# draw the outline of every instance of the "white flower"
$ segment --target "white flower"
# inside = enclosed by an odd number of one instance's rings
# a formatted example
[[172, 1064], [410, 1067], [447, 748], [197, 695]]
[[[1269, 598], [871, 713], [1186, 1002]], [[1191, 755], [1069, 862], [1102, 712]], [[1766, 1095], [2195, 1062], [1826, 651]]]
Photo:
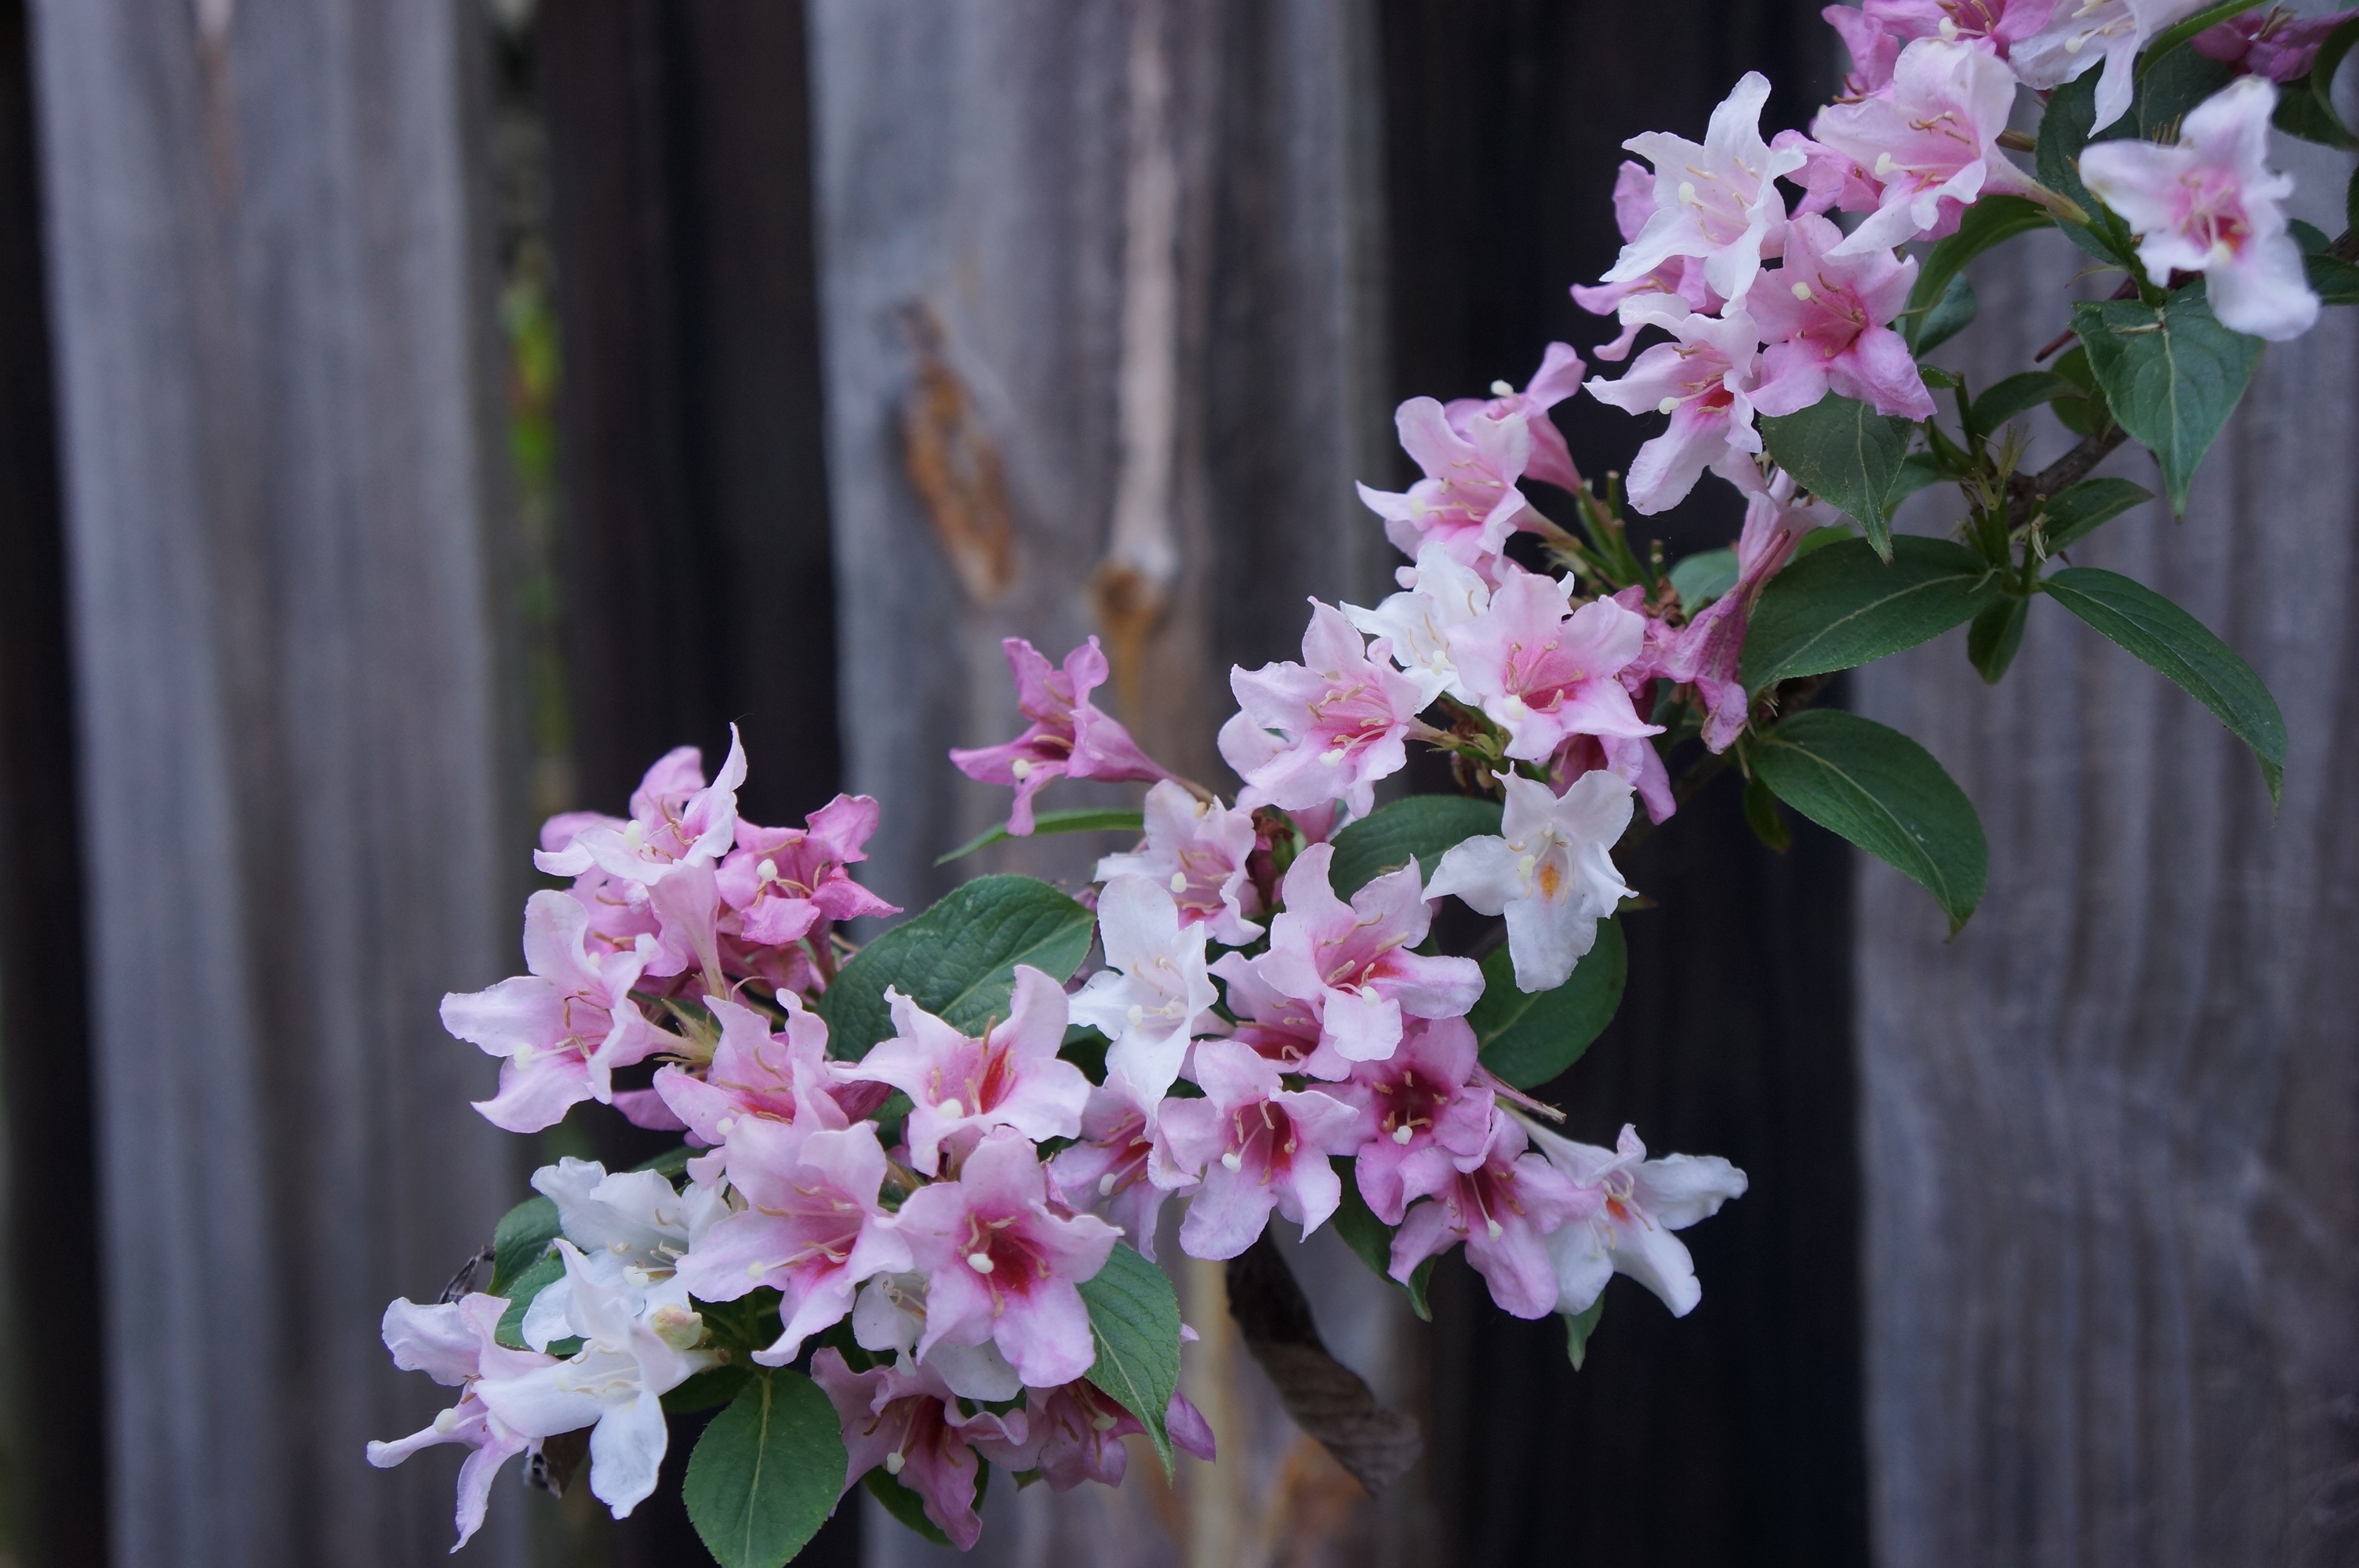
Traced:
[[2135, 94], [2135, 57], [2154, 34], [2199, 10], [2206, 0], [2060, 0], [2051, 20], [2036, 33], [2011, 45], [2007, 60], [2023, 83], [2043, 92], [2075, 79], [2102, 60], [2104, 73], [2096, 91], [2093, 129], [2102, 131], [2129, 109]]
[[1625, 141], [1625, 146], [1647, 158], [1654, 168], [1654, 211], [1603, 278], [1609, 284], [1642, 278], [1674, 256], [1703, 257], [1705, 280], [1722, 299], [1739, 299], [1750, 287], [1764, 256], [1776, 256], [1783, 240], [1788, 213], [1776, 180], [1801, 167], [1808, 157], [1800, 148], [1771, 149], [1757, 127], [1771, 85], [1759, 72], [1747, 72], [1712, 113], [1702, 146], [1668, 133], [1647, 133]]
[[1444, 853], [1426, 891], [1428, 898], [1453, 893], [1480, 914], [1505, 914], [1517, 988], [1529, 993], [1561, 986], [1594, 943], [1596, 925], [1631, 893], [1610, 860], [1610, 850], [1628, 824], [1633, 811], [1631, 784], [1602, 768], [1582, 774], [1560, 797], [1543, 784], [1516, 775], [1500, 776], [1506, 796], [1500, 837], [1471, 838]]
[[[873, 1353], [893, 1352], [904, 1371], [918, 1365], [913, 1352], [924, 1334], [926, 1320], [926, 1277], [923, 1273], [905, 1272], [875, 1276], [862, 1286], [853, 1311], [854, 1342]], [[987, 1339], [979, 1345], [959, 1345], [945, 1339], [935, 1344], [923, 1358], [923, 1365], [934, 1370], [953, 1393], [969, 1400], [988, 1402], [1012, 1399], [1023, 1390], [1023, 1382], [994, 1341]]]
[[1625, 1126], [1614, 1151], [1571, 1141], [1519, 1117], [1538, 1151], [1578, 1185], [1600, 1195], [1591, 1217], [1572, 1221], [1546, 1238], [1559, 1283], [1558, 1312], [1577, 1314], [1593, 1304], [1613, 1272], [1626, 1274], [1658, 1296], [1676, 1316], [1685, 1316], [1701, 1298], [1688, 1249], [1670, 1234], [1715, 1214], [1726, 1200], [1743, 1195], [1749, 1184], [1744, 1173], [1721, 1157], [1676, 1154], [1650, 1161], [1633, 1127]]
[[[640, 1314], [668, 1304], [686, 1309], [688, 1291], [675, 1277], [675, 1265], [711, 1225], [730, 1212], [719, 1185], [694, 1185], [677, 1193], [664, 1175], [646, 1171], [607, 1173], [599, 1162], [565, 1158], [535, 1173], [531, 1185], [557, 1204], [563, 1235], [581, 1249], [590, 1278], [622, 1295], [632, 1313]], [[525, 1342], [538, 1350], [568, 1335], [572, 1290], [570, 1275], [546, 1287], [527, 1309], [520, 1330]]]
[[1111, 968], [1095, 974], [1070, 1004], [1072, 1022], [1097, 1029], [1112, 1042], [1106, 1059], [1108, 1071], [1120, 1073], [1156, 1099], [1169, 1091], [1193, 1034], [1216, 1027], [1212, 1008], [1219, 996], [1206, 968], [1204, 927], [1200, 924], [1182, 925], [1172, 893], [1164, 886], [1139, 876], [1118, 876], [1105, 885], [1098, 907], [1100, 936]]
[[1446, 634], [1451, 627], [1479, 618], [1488, 607], [1491, 589], [1477, 571], [1453, 558], [1440, 542], [1429, 542], [1419, 550], [1415, 568], [1402, 568], [1398, 575], [1407, 591], [1387, 596], [1374, 611], [1346, 604], [1342, 611], [1361, 632], [1387, 640], [1394, 663], [1419, 688], [1422, 706], [1446, 694], [1471, 705], [1476, 700], [1461, 684]]

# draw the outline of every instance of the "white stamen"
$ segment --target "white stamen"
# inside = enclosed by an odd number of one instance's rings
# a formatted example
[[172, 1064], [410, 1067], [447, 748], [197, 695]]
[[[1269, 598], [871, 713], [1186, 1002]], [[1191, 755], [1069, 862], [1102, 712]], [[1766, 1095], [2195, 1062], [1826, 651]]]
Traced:
[[1234, 1173], [1242, 1170], [1242, 1158], [1238, 1152], [1233, 1150], [1223, 1153], [1220, 1162], [1224, 1168]]
[[938, 1113], [945, 1119], [955, 1119], [962, 1118], [965, 1114], [964, 1107], [957, 1098], [953, 1097], [942, 1100], [937, 1108]]
[[1675, 396], [1666, 395], [1658, 404], [1658, 414], [1669, 415], [1675, 413], [1680, 406], [1680, 400]]
[[1033, 770], [1033, 764], [1028, 759], [1017, 758], [1011, 762], [1011, 773], [1014, 778], [1020, 782], [1026, 779]]
[[1889, 176], [1895, 165], [1895, 160], [1889, 151], [1879, 152], [1874, 169], [1875, 175], [1879, 178], [1884, 178]]
[[1486, 1225], [1488, 1236], [1493, 1239], [1496, 1239], [1503, 1234], [1504, 1228], [1501, 1223], [1495, 1218], [1486, 1217]]
[[1790, 293], [1797, 300], [1809, 301], [1812, 297], [1812, 291], [1807, 282], [1798, 281], [1791, 286]]
[[1115, 1173], [1109, 1172], [1101, 1177], [1098, 1186], [1099, 1193], [1102, 1197], [1111, 1195], [1118, 1183]]
[[1403, 1125], [1394, 1130], [1393, 1140], [1397, 1144], [1406, 1145], [1413, 1141], [1414, 1132], [1410, 1126]]
[[993, 1272], [995, 1265], [994, 1260], [988, 1253], [977, 1251], [967, 1255], [965, 1260], [971, 1268], [977, 1273], [987, 1275]]
[[1186, 891], [1189, 880], [1184, 871], [1175, 871], [1169, 879], [1169, 889], [1175, 895]]
[[1697, 198], [1696, 186], [1690, 181], [1682, 181], [1678, 188], [1678, 198], [1681, 202], [1693, 203]]
[[887, 1454], [884, 1461], [884, 1467], [889, 1476], [897, 1476], [902, 1471], [906, 1463], [905, 1455], [897, 1450]]
[[1511, 384], [1504, 380], [1495, 380], [1491, 384], [1490, 389], [1494, 396], [1505, 397], [1514, 395], [1514, 389]]
[[757, 876], [759, 882], [766, 884], [778, 880], [778, 873], [775, 859], [766, 858], [757, 865]]

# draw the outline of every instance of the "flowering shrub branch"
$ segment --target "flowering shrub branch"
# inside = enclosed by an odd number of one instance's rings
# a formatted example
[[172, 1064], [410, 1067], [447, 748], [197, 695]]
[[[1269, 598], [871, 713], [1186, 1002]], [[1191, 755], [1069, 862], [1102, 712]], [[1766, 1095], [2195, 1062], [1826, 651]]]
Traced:
[[[1230, 801], [1163, 768], [1092, 700], [1108, 669], [1093, 640], [1057, 663], [1010, 639], [1022, 734], [951, 760], [1016, 794], [1002, 838], [1123, 827], [1138, 836], [1078, 897], [1023, 876], [984, 876], [861, 947], [842, 923], [897, 912], [854, 881], [878, 807], [842, 796], [794, 828], [739, 817], [740, 747], [711, 782], [685, 748], [651, 767], [623, 818], [574, 813], [545, 825], [536, 864], [571, 884], [527, 903], [524, 976], [443, 1002], [445, 1026], [502, 1062], [488, 1119], [531, 1134], [593, 1100], [683, 1141], [644, 1170], [559, 1161], [442, 1302], [391, 1305], [383, 1330], [396, 1360], [458, 1390], [427, 1430], [368, 1452], [382, 1465], [439, 1443], [466, 1445], [456, 1519], [463, 1545], [506, 1458], [560, 1487], [586, 1450], [590, 1490], [621, 1518], [657, 1487], [669, 1411], [722, 1405], [686, 1470], [687, 1508], [729, 1568], [786, 1562], [855, 1485], [922, 1534], [970, 1547], [988, 1481], [1118, 1484], [1133, 1450], [1213, 1457], [1212, 1431], [1177, 1387], [1186, 1325], [1155, 1255], [1159, 1233], [1195, 1258], [1225, 1260], [1241, 1335], [1302, 1424], [1374, 1489], [1414, 1459], [1417, 1433], [1328, 1356], [1268, 1231], [1329, 1226], [1420, 1311], [1433, 1259], [1459, 1248], [1507, 1314], [1563, 1317], [1576, 1366], [1617, 1272], [1685, 1315], [1702, 1292], [1679, 1233], [1746, 1190], [1724, 1159], [1573, 1142], [1538, 1098], [1611, 1020], [1624, 988], [1624, 854], [1733, 766], [1755, 831], [1782, 849], [1790, 809], [1897, 866], [1962, 925], [1984, 892], [1986, 848], [1971, 803], [1921, 746], [1877, 723], [1810, 705], [1829, 676], [1968, 625], [1967, 655], [1989, 682], [2003, 678], [2038, 602], [2050, 600], [2175, 680], [2254, 750], [2274, 796], [2287, 750], [2278, 708], [2244, 660], [2161, 595], [2069, 552], [2148, 492], [2093, 468], [2130, 441], [2151, 452], [2175, 511], [2263, 351], [2359, 295], [2352, 246], [2287, 219], [2274, 132], [2352, 146], [2328, 91], [2359, 23], [2180, 0], [1873, 0], [1827, 12], [1854, 57], [1844, 92], [1802, 132], [1761, 133], [1767, 81], [1745, 76], [1698, 142], [1636, 136], [1614, 193], [1624, 253], [1579, 303], [1618, 322], [1606, 378], [1552, 343], [1525, 388], [1400, 406], [1399, 437], [1424, 476], [1404, 492], [1360, 492], [1408, 563], [1376, 606], [1313, 604], [1299, 659], [1238, 671], [1219, 750], [1244, 786]], [[1966, 264], [1997, 243], [2056, 228], [2119, 281], [2109, 298], [2055, 302], [2071, 329], [2037, 364], [1980, 390], [1925, 359], [1975, 313]], [[1578, 392], [1662, 424], [1621, 483], [1583, 479], [1547, 412]], [[1630, 530], [1711, 477], [1741, 493], [1745, 521], [1732, 546], [1670, 563]], [[1143, 811], [1035, 809], [1064, 777], [1147, 783]], [[1462, 794], [1376, 803], [1415, 744], [1450, 756]], [[1938, 482], [1961, 497], [1946, 535], [1894, 535], [1899, 502]], [[1496, 921], [1486, 951], [1439, 951], [1432, 919], [1443, 897]], [[2082, 438], [2063, 458], [2027, 471], [2024, 416], [2045, 406]]]

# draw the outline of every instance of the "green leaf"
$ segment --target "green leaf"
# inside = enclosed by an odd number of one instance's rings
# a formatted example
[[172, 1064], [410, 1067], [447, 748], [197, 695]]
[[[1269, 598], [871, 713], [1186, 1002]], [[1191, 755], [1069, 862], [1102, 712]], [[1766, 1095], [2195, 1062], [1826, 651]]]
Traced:
[[2149, 491], [2127, 480], [2107, 477], [2082, 481], [2049, 498], [2042, 506], [2044, 546], [2051, 557], [2071, 547], [2104, 523], [2153, 497]]
[[2137, 74], [2142, 80], [2171, 53], [2208, 28], [2264, 4], [2267, 0], [2222, 0], [2164, 29], [2149, 40], [2137, 66]]
[[1016, 964], [1031, 965], [1060, 982], [1070, 979], [1087, 955], [1094, 925], [1093, 914], [1044, 881], [1020, 876], [995, 874], [960, 886], [925, 913], [880, 935], [845, 965], [815, 1005], [831, 1028], [831, 1053], [854, 1060], [893, 1031], [884, 992], [894, 986], [963, 1033], [977, 1033], [991, 1019], [1006, 1017]]
[[[2008, 195], [1987, 196], [1966, 209], [1957, 232], [1937, 243], [1926, 255], [1906, 308], [1910, 312], [1925, 312], [1904, 317], [1913, 324], [1908, 335], [1912, 351], [1921, 354], [1940, 341], [1930, 332], [1940, 313], [1938, 302], [1945, 300], [1968, 263], [1993, 247], [2018, 234], [2054, 224], [2046, 209], [2025, 198]], [[1966, 292], [1968, 319], [1973, 314], [1972, 291]]]
[[1976, 397], [1971, 408], [1973, 429], [1984, 434], [1994, 433], [2014, 418], [2061, 397], [2082, 397], [2082, 388], [2070, 379], [2055, 373], [2032, 371], [2007, 377]]
[[2159, 308], [2134, 299], [2079, 303], [2074, 322], [2116, 421], [2156, 454], [2175, 514], [2183, 514], [2189, 488], [2197, 465], [2236, 406], [2258, 365], [2262, 341], [2226, 329], [2213, 317], [2200, 282], [2180, 290]]
[[[1135, 834], [1143, 833], [1143, 812], [1129, 808], [1071, 808], [1036, 812], [1033, 837], [1076, 832], [1123, 831]], [[936, 866], [951, 863], [989, 846], [1016, 839], [1003, 825], [993, 827], [937, 859]]]
[[1930, 305], [1921, 315], [1905, 319], [1912, 351], [1920, 354], [1931, 351], [1970, 326], [1978, 314], [1979, 299], [1969, 279], [1962, 272], [1952, 275], [1940, 297]]
[[2359, 16], [2345, 20], [2328, 35], [2313, 59], [2308, 79], [2311, 97], [2324, 117], [2341, 127], [2341, 117], [2332, 97], [2334, 83], [2342, 63], [2354, 47], [2359, 44]]
[[2027, 598], [2008, 594], [1985, 607], [1973, 620], [1968, 634], [1968, 657], [1987, 684], [1997, 685], [2018, 650], [2027, 615]]
[[1485, 989], [1467, 1018], [1476, 1035], [1483, 1065], [1513, 1087], [1528, 1089], [1557, 1077], [1575, 1063], [1615, 1015], [1626, 979], [1626, 946], [1616, 919], [1609, 917], [1599, 922], [1593, 945], [1563, 984], [1545, 992], [1527, 993], [1516, 988], [1510, 947], [1501, 944], [1481, 961]]
[[2191, 615], [2163, 596], [2125, 576], [2093, 568], [2067, 568], [2046, 578], [2039, 587], [2087, 624], [2170, 678], [2209, 709], [2256, 754], [2274, 804], [2279, 797], [2288, 740], [2282, 715], [2274, 697], [2247, 664]]
[[2325, 306], [2343, 306], [2359, 304], [2359, 266], [2326, 254], [2309, 254], [2304, 258], [2307, 280]]
[[1339, 832], [1333, 839], [1334, 853], [1329, 874], [1336, 896], [1347, 901], [1367, 882], [1416, 859], [1422, 875], [1430, 878], [1441, 854], [1468, 838], [1498, 835], [1502, 812], [1500, 803], [1460, 795], [1412, 795], [1386, 806]]
[[2091, 217], [2089, 226], [2066, 222], [2059, 226], [2076, 245], [2102, 260], [2130, 266], [2135, 261], [2135, 240], [2124, 222], [2088, 192], [2078, 173], [2078, 156], [2091, 138], [2098, 72], [2091, 70], [2054, 90], [2049, 95], [2038, 136], [2035, 163], [2038, 183], [2077, 203]]
[[2084, 400], [2059, 399], [2052, 406], [2060, 420], [2074, 434], [2084, 437], [2112, 428], [2112, 412], [2090, 366], [2086, 349], [2077, 343], [2053, 363], [2055, 373], [2072, 382], [2082, 393]]
[[1911, 422], [1881, 416], [1861, 402], [1831, 395], [1794, 415], [1760, 419], [1761, 433], [1770, 454], [1805, 488], [1856, 519], [1878, 555], [1890, 556], [1888, 517], [1907, 491], [1904, 467]]
[[698, 1152], [683, 1144], [667, 1150], [633, 1166], [631, 1170], [654, 1172], [676, 1182], [685, 1173], [688, 1162]]
[[1691, 615], [1728, 591], [1735, 584], [1740, 571], [1734, 548], [1721, 548], [1687, 556], [1670, 568], [1669, 577], [1683, 607]]
[[826, 1394], [807, 1377], [789, 1368], [758, 1374], [723, 1413], [707, 1425], [691, 1455], [682, 1485], [683, 1502], [701, 1541], [723, 1568], [777, 1568], [797, 1554], [834, 1510], [848, 1462], [837, 1414]]
[[2353, 137], [2329, 106], [2325, 106], [2300, 82], [2294, 82], [2283, 92], [2271, 117], [2275, 127], [2289, 135], [2343, 150], [2359, 147], [2359, 140]]
[[560, 1215], [554, 1203], [546, 1196], [537, 1195], [513, 1207], [499, 1222], [493, 1239], [495, 1264], [490, 1293], [507, 1297], [516, 1280], [545, 1257], [560, 1232]]
[[1791, 565], [1770, 580], [1750, 620], [1739, 671], [1748, 692], [1758, 692], [1783, 679], [1850, 668], [1916, 645], [1968, 621], [2003, 590], [2001, 574], [1969, 548], [1953, 541], [1905, 535], [1893, 538], [1890, 565], [1879, 560], [1864, 540], [1848, 540]]
[[1577, 1373], [1584, 1365], [1587, 1346], [1602, 1316], [1603, 1295], [1602, 1292], [1597, 1299], [1580, 1314], [1561, 1314], [1567, 1327], [1568, 1353], [1571, 1365]]
[[1748, 826], [1762, 843], [1774, 851], [1783, 853], [1791, 848], [1791, 830], [1777, 808], [1775, 795], [1758, 777], [1747, 779], [1743, 795], [1743, 811]]
[[739, 1397], [754, 1370], [744, 1362], [734, 1362], [706, 1368], [693, 1375], [660, 1397], [664, 1411], [673, 1413], [693, 1412], [725, 1404]]
[[1987, 869], [1987, 845], [1972, 805], [1935, 759], [1908, 737], [1858, 716], [1832, 709], [1810, 709], [1794, 715], [1749, 744], [1746, 762], [1780, 800], [1813, 821], [1892, 864], [1930, 892], [1949, 916], [1953, 935], [1973, 913], [1984, 890]]
[[[1370, 1270], [1381, 1279], [1390, 1281], [1390, 1252], [1397, 1227], [1385, 1223], [1369, 1208], [1357, 1185], [1355, 1160], [1343, 1157], [1335, 1162], [1341, 1184], [1339, 1206], [1332, 1221], [1338, 1234]], [[1414, 1269], [1408, 1281], [1394, 1281], [1406, 1291], [1413, 1312], [1423, 1321], [1432, 1320], [1426, 1293], [1436, 1260], [1430, 1256]]]
[[495, 1326], [495, 1341], [513, 1349], [527, 1347], [521, 1335], [522, 1322], [528, 1307], [542, 1290], [564, 1277], [563, 1259], [550, 1250], [511, 1280], [506, 1294], [510, 1303]]
[[1144, 1425], [1169, 1477], [1172, 1469], [1171, 1447], [1166, 1425], [1168, 1408], [1179, 1378], [1180, 1314], [1175, 1291], [1161, 1270], [1128, 1245], [1116, 1244], [1098, 1274], [1078, 1287], [1089, 1314], [1097, 1355], [1086, 1376], [1090, 1383], [1131, 1412]]

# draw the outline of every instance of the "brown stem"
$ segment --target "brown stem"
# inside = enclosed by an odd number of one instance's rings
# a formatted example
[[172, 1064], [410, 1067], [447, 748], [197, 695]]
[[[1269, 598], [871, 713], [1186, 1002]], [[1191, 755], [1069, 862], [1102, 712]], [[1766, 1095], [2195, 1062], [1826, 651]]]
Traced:
[[2127, 433], [2116, 425], [2103, 432], [2085, 437], [2070, 451], [2038, 474], [2013, 476], [2009, 481], [2009, 527], [2019, 526], [2029, 521], [2039, 504], [2084, 478], [2094, 467], [2125, 441]]
[[1319, 1335], [1307, 1300], [1277, 1244], [1266, 1234], [1226, 1266], [1226, 1290], [1230, 1310], [1246, 1346], [1277, 1390], [1288, 1414], [1373, 1495], [1380, 1494], [1408, 1472], [1421, 1451], [1421, 1436], [1412, 1417], [1380, 1407], [1364, 1381], [1330, 1355]]

